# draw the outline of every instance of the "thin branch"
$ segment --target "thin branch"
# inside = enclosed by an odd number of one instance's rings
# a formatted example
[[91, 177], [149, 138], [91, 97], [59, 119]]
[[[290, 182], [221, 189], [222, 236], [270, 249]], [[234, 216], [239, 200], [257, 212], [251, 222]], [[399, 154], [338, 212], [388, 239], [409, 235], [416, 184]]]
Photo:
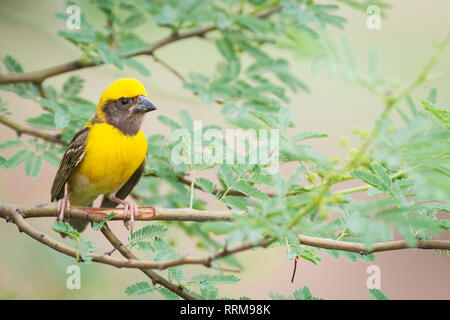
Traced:
[[41, 82], [37, 83], [37, 84], [40, 96], [45, 99], [46, 97], [47, 99], [46, 93], [45, 95], [45, 90], [44, 90], [42, 82]]
[[172, 73], [179, 79], [183, 82], [185, 82], [185, 78], [175, 69], [165, 62], [158, 57], [154, 54], [152, 54], [154, 61], [160, 64], [167, 69]]
[[16, 133], [20, 136], [21, 134], [25, 134], [37, 137], [52, 142], [62, 145], [67, 145], [66, 143], [61, 140], [61, 135], [59, 134], [54, 135], [46, 133], [41, 131], [26, 127], [15, 122], [3, 116], [0, 116], [0, 123], [16, 131]]
[[450, 250], [450, 241], [446, 240], [424, 240], [418, 239], [415, 246], [409, 246], [405, 240], [382, 242], [376, 243], [369, 249], [360, 243], [341, 241], [325, 238], [314, 237], [303, 235], [299, 235], [298, 238], [300, 243], [304, 245], [327, 249], [338, 250], [358, 253], [362, 255], [365, 255], [377, 252], [416, 248], [419, 249], [433, 249]]
[[[76, 250], [40, 232], [27, 223], [19, 210], [15, 210], [10, 216], [10, 219], [17, 225], [19, 232], [23, 232], [32, 238], [53, 249], [56, 251], [77, 259], [78, 258], [78, 254]], [[129, 263], [134, 265], [142, 262], [126, 248], [106, 225], [102, 230], [102, 232], [105, 236], [121, 254], [129, 260], [122, 260], [105, 255], [91, 254], [92, 261], [95, 262], [112, 265], [119, 268], [124, 267], [129, 267]], [[139, 266], [136, 266], [152, 280], [153, 285], [159, 284], [178, 295], [184, 299], [195, 300], [195, 298], [187, 293], [180, 287], [171, 283], [153, 271]]]
[[[60, 74], [91, 67], [98, 66], [93, 62], [86, 62], [79, 60], [70, 62], [38, 71], [26, 73], [11, 74], [5, 75], [0, 75], [0, 84], [27, 82], [31, 82], [38, 84], [42, 82], [46, 79]], [[158, 49], [172, 43], [177, 41], [194, 37], [200, 37], [212, 31], [218, 30], [216, 25], [209, 26], [186, 32], [173, 34], [165, 38], [154, 43], [150, 48], [139, 51], [125, 57], [133, 57], [141, 55], [151, 55]], [[280, 11], [282, 9], [281, 5], [255, 16], [263, 20], [264, 19], [275, 13]], [[103, 65], [103, 62], [98, 63]]]
[[256, 243], [245, 242], [231, 249], [229, 249], [226, 247], [222, 249], [222, 250], [208, 256], [199, 258], [183, 257], [178, 258], [162, 262], [158, 262], [159, 266], [158, 267], [160, 270], [180, 265], [195, 264], [199, 265], [203, 265], [206, 267], [212, 267], [212, 261], [220, 259], [234, 254], [252, 249], [258, 247], [266, 247], [276, 239], [273, 238], [264, 238]]
[[298, 260], [299, 260], [299, 256], [297, 255], [294, 259], [294, 266], [292, 275], [291, 279], [291, 283], [295, 282], [294, 281], [297, 268]]
[[109, 32], [108, 41], [109, 47], [112, 49], [110, 50], [115, 50], [117, 45], [116, 44], [115, 38], [114, 35], [114, 24], [111, 18], [108, 18], [107, 21], [107, 26], [109, 30], [107, 31]]
[[[170, 283], [173, 287], [170, 289], [170, 286], [159, 278], [157, 274], [148, 269], [156, 269], [163, 270], [175, 266], [187, 264], [195, 264], [204, 265], [208, 267], [213, 267], [211, 261], [215, 260], [260, 246], [263, 247], [269, 244], [266, 238], [255, 244], [248, 242], [243, 243], [230, 250], [226, 248], [214, 254], [201, 258], [195, 258], [183, 257], [171, 260], [159, 262], [149, 261], [141, 261], [127, 248], [123, 244], [105, 224], [101, 231], [111, 244], [113, 245], [114, 249], [119, 251], [127, 260], [114, 258], [107, 254], [89, 254], [93, 262], [107, 264], [119, 268], [135, 268], [140, 269], [151, 275], [152, 280], [164, 286], [173, 292], [174, 288], [181, 289]], [[76, 250], [60, 242], [37, 230], [25, 221], [25, 217], [20, 210], [15, 210], [10, 214], [9, 219], [17, 225], [19, 232], [23, 232], [39, 242], [63, 254], [76, 258], [78, 255]]]
[[[144, 207], [139, 207], [138, 214], [136, 220], [141, 221], [161, 220], [170, 221], [194, 221], [198, 222], [205, 221], [233, 221], [233, 214], [246, 214], [242, 211], [212, 210], [205, 211], [187, 208], [166, 208]], [[49, 203], [37, 205], [15, 205], [4, 203], [0, 203], [0, 217], [6, 219], [16, 210], [20, 211], [24, 218], [57, 217], [58, 213], [56, 203]], [[66, 218], [68, 216], [92, 222], [99, 222], [103, 218], [113, 212], [118, 213], [111, 220], [120, 220], [129, 219], [124, 217], [123, 208], [96, 208], [72, 206], [69, 211], [65, 213]]]

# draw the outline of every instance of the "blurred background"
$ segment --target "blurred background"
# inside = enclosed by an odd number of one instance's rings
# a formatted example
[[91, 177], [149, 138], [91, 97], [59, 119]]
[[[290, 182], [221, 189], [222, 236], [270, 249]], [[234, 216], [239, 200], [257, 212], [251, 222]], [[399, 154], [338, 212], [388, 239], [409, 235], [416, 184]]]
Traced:
[[[248, 296], [257, 299], [267, 299], [269, 291], [288, 295], [300, 286], [307, 285], [315, 296], [327, 299], [368, 299], [366, 293], [367, 267], [374, 263], [381, 269], [381, 289], [390, 299], [450, 299], [449, 257], [430, 251], [412, 249], [376, 254], [375, 261], [368, 263], [360, 261], [353, 263], [343, 258], [333, 259], [324, 253], [322, 262], [317, 265], [301, 260], [298, 266], [295, 281], [290, 283], [294, 263], [285, 257], [284, 249], [275, 248], [241, 253], [237, 257], [246, 268], [239, 276], [241, 280], [237, 285], [219, 286], [221, 296], [235, 297]], [[101, 264], [81, 265], [82, 281], [80, 290], [67, 290], [66, 285], [66, 268], [74, 263], [73, 259], [59, 254], [18, 232], [14, 224], [7, 224], [2, 220], [0, 224], [0, 298], [36, 299], [129, 299], [124, 292], [127, 285], [147, 279], [139, 270], [122, 270]], [[432, 45], [441, 40], [449, 30], [448, 14], [450, 7], [449, 0], [410, 0], [406, 1], [392, 1], [392, 8], [388, 10], [379, 30], [368, 30], [366, 26], [367, 14], [343, 7], [338, 14], [348, 19], [345, 34], [363, 66], [370, 46], [378, 48], [380, 72], [401, 82], [413, 79], [432, 52]], [[328, 132], [329, 138], [311, 140], [311, 144], [316, 151], [326, 155], [344, 155], [345, 151], [338, 143], [343, 136], [349, 138], [350, 146], [356, 146], [359, 140], [350, 136], [354, 127], [372, 127], [372, 120], [381, 110], [382, 105], [376, 97], [358, 86], [349, 84], [325, 71], [313, 72], [309, 61], [293, 60], [293, 65], [300, 78], [308, 84], [312, 92], [292, 94], [290, 103], [298, 130], [316, 130]], [[65, 12], [65, 2], [56, 0], [38, 1], [28, 0], [0, 1], [0, 57], [10, 54], [20, 61], [26, 71], [34, 71], [79, 58], [79, 50], [56, 34], [64, 27], [64, 23], [55, 17], [55, 12]], [[184, 88], [177, 78], [148, 57], [138, 57], [139, 61], [145, 64], [152, 72], [152, 76], [146, 78], [131, 69], [119, 70], [112, 66], [103, 66], [75, 71], [86, 80], [81, 96], [97, 103], [102, 91], [117, 77], [135, 77], [143, 82], [152, 100], [159, 108], [158, 112], [175, 117], [180, 109], [188, 109], [195, 118], [208, 125], [220, 121], [220, 108], [214, 105], [206, 105]], [[42, 172], [34, 179], [26, 178], [22, 165], [12, 171], [0, 170], [0, 202], [34, 204], [49, 201], [51, 184], [57, 168], [44, 162]], [[211, 73], [218, 57], [214, 44], [196, 38], [173, 43], [158, 51], [158, 56], [184, 75], [191, 71]], [[0, 96], [9, 103], [12, 119], [22, 124], [26, 118], [42, 113], [40, 107], [34, 102], [0, 90]], [[174, 232], [170, 236], [177, 244], [177, 252], [197, 255], [206, 254], [196, 249], [194, 243]], [[167, 31], [147, 23], [138, 30], [142, 38], [152, 41], [165, 37]], [[444, 79], [434, 86], [438, 89], [437, 105], [447, 107], [450, 100], [450, 79]], [[145, 135], [157, 133], [168, 135], [170, 131], [158, 122], [152, 114], [146, 118], [143, 128]], [[95, 249], [102, 252], [112, 249], [105, 238], [89, 229], [83, 236], [93, 240]], [[54, 237], [56, 233], [50, 229], [54, 219], [42, 218], [31, 222], [38, 228]], [[111, 227], [124, 241], [129, 234], [120, 222], [112, 222]], [[62, 74], [46, 81], [59, 88], [70, 74]], [[15, 132], [0, 125], [1, 141], [15, 137]], [[429, 88], [415, 90], [413, 97], [417, 103], [428, 94]], [[447, 49], [438, 66], [449, 65], [450, 53]], [[343, 31], [329, 28], [330, 37], [339, 39]], [[336, 190], [357, 185], [354, 181], [337, 184]], [[203, 267], [185, 266], [186, 274], [197, 271]], [[92, 22], [102, 17], [93, 12], [88, 14]], [[141, 298], [159, 298], [162, 296], [148, 294]], [[366, 194], [355, 194], [361, 199]]]

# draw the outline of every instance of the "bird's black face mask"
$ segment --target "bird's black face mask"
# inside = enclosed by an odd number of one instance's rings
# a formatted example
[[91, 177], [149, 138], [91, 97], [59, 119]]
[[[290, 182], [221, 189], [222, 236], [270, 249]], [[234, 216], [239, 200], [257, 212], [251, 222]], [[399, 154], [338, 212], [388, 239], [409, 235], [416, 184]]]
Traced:
[[107, 102], [103, 109], [104, 115], [105, 113], [106, 122], [114, 126], [125, 134], [132, 136], [136, 135], [139, 131], [143, 120], [144, 115], [148, 112], [156, 110], [156, 106], [145, 97], [140, 95], [132, 98], [123, 97], [116, 100]]

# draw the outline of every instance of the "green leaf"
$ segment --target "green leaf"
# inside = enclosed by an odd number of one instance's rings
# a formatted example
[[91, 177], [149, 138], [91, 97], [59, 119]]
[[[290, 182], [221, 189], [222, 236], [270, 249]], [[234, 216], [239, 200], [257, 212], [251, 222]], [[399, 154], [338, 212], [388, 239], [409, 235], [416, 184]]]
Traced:
[[44, 113], [34, 118], [30, 118], [26, 120], [33, 128], [38, 129], [55, 129], [55, 114], [53, 113]]
[[78, 250], [79, 254], [85, 263], [88, 264], [92, 263], [92, 260], [91, 253], [94, 251], [92, 242], [91, 240], [87, 240], [83, 239], [80, 235], [80, 242], [79, 242], [77, 250]]
[[7, 168], [7, 161], [4, 157], [0, 156], [0, 168]]
[[328, 134], [324, 132], [316, 131], [303, 131], [294, 135], [291, 139], [292, 142], [296, 142], [307, 139], [323, 137], [328, 137]]
[[63, 129], [69, 126], [71, 118], [70, 119], [70, 114], [63, 112], [57, 112], [55, 115], [54, 119], [55, 127], [61, 129]]
[[52, 100], [48, 99], [40, 99], [39, 102], [43, 107], [50, 110], [54, 112], [67, 112], [68, 110], [68, 108], [64, 105]]
[[429, 93], [427, 99], [429, 101], [433, 104], [437, 103], [436, 102], [437, 92], [436, 88], [432, 88]]
[[23, 69], [19, 62], [16, 59], [9, 55], [6, 55], [3, 61], [4, 64], [7, 69], [10, 73], [22, 73], [23, 71]]
[[41, 169], [42, 163], [42, 156], [36, 154], [32, 152], [29, 152], [26, 157], [25, 160], [25, 171], [27, 176], [33, 178], [37, 176]]
[[164, 115], [158, 115], [157, 119], [162, 123], [168, 126], [173, 129], [173, 130], [182, 128], [177, 122]]
[[145, 294], [150, 293], [154, 291], [153, 287], [147, 282], [145, 281], [141, 281], [143, 282], [138, 282], [126, 287], [125, 293], [130, 296], [140, 296]]
[[169, 300], [179, 300], [181, 299], [178, 295], [167, 289], [163, 287], [162, 287], [159, 286], [154, 289], [159, 292], [162, 296]]
[[450, 212], [450, 205], [442, 203], [432, 202], [434, 203], [427, 203], [423, 205], [426, 208], [437, 210], [439, 211]]
[[160, 236], [164, 234], [167, 230], [167, 229], [164, 225], [160, 224], [152, 224], [144, 227], [132, 233], [129, 239], [130, 241], [134, 242], [143, 240], [151, 238], [156, 236]]
[[97, 49], [99, 54], [101, 58], [105, 64], [112, 64], [114, 61], [114, 55], [110, 49], [106, 44], [102, 43], [100, 43]]
[[425, 104], [424, 107], [424, 109], [430, 112], [437, 118], [445, 125], [448, 127], [450, 120], [450, 113], [448, 110], [440, 108], [438, 108], [432, 105]]
[[17, 152], [10, 158], [7, 161], [7, 168], [12, 169], [13, 169], [20, 165], [25, 159], [28, 155], [30, 151], [26, 149], [22, 149]]
[[302, 287], [304, 288], [300, 288], [294, 291], [292, 295], [286, 296], [277, 293], [271, 292], [269, 292], [269, 295], [272, 299], [277, 300], [322, 300], [322, 298], [313, 297], [313, 296], [310, 290], [307, 286]]
[[243, 27], [255, 33], [262, 33], [268, 30], [269, 25], [264, 21], [253, 16], [236, 16], [235, 19], [236, 22]]
[[23, 146], [24, 144], [22, 140], [17, 139], [15, 140], [7, 140], [2, 143], [0, 143], [0, 149], [13, 147], [18, 146]]
[[76, 75], [74, 75], [69, 77], [63, 85], [63, 91], [62, 93], [63, 97], [71, 97], [78, 96], [78, 95], [81, 91], [83, 87], [84, 79]]
[[250, 180], [254, 183], [264, 185], [273, 188], [275, 184], [275, 180], [273, 176], [271, 175], [258, 174], [260, 173], [253, 175]]
[[197, 185], [203, 190], [211, 194], [217, 189], [216, 185], [208, 179], [200, 177], [202, 178], [198, 178], [195, 180], [195, 184]]
[[217, 172], [220, 179], [224, 182], [227, 187], [229, 187], [233, 184], [234, 180], [234, 177], [232, 169], [230, 165], [224, 164], [223, 165], [219, 165], [217, 168]]
[[193, 124], [193, 120], [191, 116], [187, 110], [181, 110], [179, 113], [180, 119], [183, 126], [183, 127], [191, 132], [195, 131], [194, 130]]
[[233, 44], [227, 37], [223, 37], [223, 38], [216, 40], [216, 45], [219, 51], [226, 60], [235, 60], [237, 59], [234, 48], [233, 49]]
[[43, 159], [52, 165], [57, 166], [58, 166], [60, 162], [60, 158], [53, 152], [49, 151], [44, 151], [43, 154]]
[[102, 229], [103, 225], [109, 221], [115, 216], [117, 215], [117, 212], [111, 212], [109, 215], [103, 218], [102, 219], [100, 222], [94, 222], [92, 226], [92, 229], [95, 231], [100, 231], [98, 230]]
[[63, 37], [73, 43], [77, 45], [81, 43], [83, 44], [87, 44], [92, 43], [95, 41], [95, 35], [93, 30], [88, 30], [84, 24], [84, 28], [83, 28], [78, 31], [69, 32], [67, 31], [58, 31], [58, 35]]
[[389, 192], [389, 189], [385, 182], [378, 177], [370, 173], [357, 169], [350, 172], [350, 176], [363, 181], [384, 192]]
[[406, 99], [408, 106], [410, 110], [413, 115], [417, 115], [418, 113], [417, 109], [411, 96], [409, 95], [404, 99]]
[[241, 180], [240, 180], [233, 185], [233, 189], [235, 189], [247, 195], [260, 200], [265, 200], [269, 199], [269, 196], [260, 190]]
[[228, 274], [216, 274], [212, 275], [206, 274], [198, 274], [190, 279], [188, 283], [204, 283], [225, 284], [229, 284], [236, 283], [240, 281], [240, 279], [234, 275]]
[[151, 73], [149, 69], [143, 64], [136, 59], [132, 58], [128, 58], [130, 59], [123, 59], [122, 61], [128, 66], [145, 76], [151, 76]]
[[178, 12], [175, 8], [168, 4], [164, 4], [160, 13], [154, 16], [155, 22], [160, 25], [165, 26], [174, 24], [177, 18], [177, 14]]
[[375, 163], [372, 167], [375, 172], [377, 173], [378, 177], [379, 177], [383, 180], [384, 184], [390, 188], [390, 187], [392, 184], [391, 178], [390, 177], [384, 168], [379, 163]]
[[383, 292], [378, 289], [374, 288], [367, 290], [367, 293], [372, 299], [377, 300], [389, 300], [389, 299]]
[[247, 208], [247, 204], [243, 201], [242, 201], [240, 197], [234, 196], [224, 196], [221, 201], [225, 204], [226, 204], [236, 209], [241, 210], [246, 210]]
[[320, 255], [312, 248], [308, 248], [304, 246], [301, 246], [297, 240], [297, 239], [293, 240], [289, 239], [287, 242], [286, 250], [286, 254], [287, 258], [291, 260], [295, 258], [295, 257], [299, 257], [310, 262], [314, 264], [318, 264], [321, 260], [322, 259]]
[[53, 230], [55, 230], [57, 232], [63, 233], [69, 236], [74, 240], [75, 240], [79, 239], [80, 235], [80, 233], [69, 224], [69, 223], [61, 221], [55, 221], [53, 224]]

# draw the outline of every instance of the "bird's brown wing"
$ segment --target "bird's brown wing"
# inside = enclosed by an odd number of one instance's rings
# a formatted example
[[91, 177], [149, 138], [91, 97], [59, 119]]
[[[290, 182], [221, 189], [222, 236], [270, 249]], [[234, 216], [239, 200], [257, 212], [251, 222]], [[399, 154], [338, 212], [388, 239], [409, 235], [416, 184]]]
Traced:
[[[124, 199], [130, 194], [133, 189], [137, 184], [141, 178], [143, 174], [145, 168], [146, 162], [146, 158], [125, 184], [116, 192], [115, 196], [120, 199]], [[101, 207], [106, 208], [112, 208], [117, 206], [118, 204], [117, 203], [112, 201], [105, 195], [104, 196], [101, 205]]]
[[91, 127], [85, 127], [78, 131], [72, 139], [65, 153], [64, 154], [57, 173], [53, 182], [51, 193], [51, 201], [58, 200], [64, 197], [65, 189], [65, 185], [71, 176], [78, 165], [79, 165], [83, 158], [85, 153], [85, 149], [87, 141], [87, 137]]

